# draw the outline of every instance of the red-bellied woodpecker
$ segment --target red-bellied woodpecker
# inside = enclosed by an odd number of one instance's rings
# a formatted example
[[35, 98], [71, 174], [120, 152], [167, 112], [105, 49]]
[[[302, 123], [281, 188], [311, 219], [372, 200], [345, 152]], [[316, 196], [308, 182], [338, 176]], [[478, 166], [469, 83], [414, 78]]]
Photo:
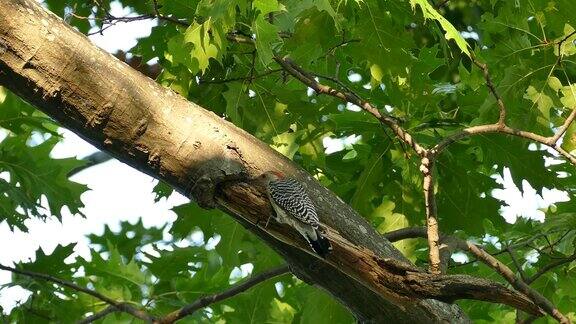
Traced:
[[330, 242], [322, 234], [319, 230], [319, 222], [315, 206], [303, 187], [297, 180], [285, 177], [281, 172], [270, 171], [262, 174], [259, 179], [266, 187], [269, 200], [276, 214], [276, 220], [281, 223], [288, 224], [297, 230], [309, 243], [314, 251], [322, 257], [325, 257], [331, 249]]

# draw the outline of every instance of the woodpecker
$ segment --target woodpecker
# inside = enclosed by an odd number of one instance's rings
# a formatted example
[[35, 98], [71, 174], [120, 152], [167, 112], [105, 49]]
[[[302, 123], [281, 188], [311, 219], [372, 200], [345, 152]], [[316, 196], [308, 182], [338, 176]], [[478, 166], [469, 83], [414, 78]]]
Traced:
[[297, 230], [308, 242], [316, 253], [323, 258], [328, 254], [331, 249], [330, 241], [323, 236], [319, 229], [319, 221], [315, 207], [302, 185], [297, 180], [285, 177], [282, 173], [274, 171], [268, 171], [259, 176], [259, 179], [266, 187], [268, 198], [276, 214], [276, 219], [279, 223], [283, 223], [291, 226]]

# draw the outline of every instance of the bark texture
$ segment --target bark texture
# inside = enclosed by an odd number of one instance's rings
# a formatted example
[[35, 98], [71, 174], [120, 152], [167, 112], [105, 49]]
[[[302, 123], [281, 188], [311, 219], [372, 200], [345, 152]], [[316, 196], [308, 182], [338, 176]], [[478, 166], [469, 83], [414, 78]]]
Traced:
[[[327, 291], [349, 308], [361, 322], [428, 323], [469, 323], [468, 319], [457, 306], [448, 303], [463, 297], [507, 304], [533, 314], [540, 314], [540, 310], [522, 295], [489, 281], [466, 276], [433, 276], [411, 265], [398, 251], [351, 208], [290, 161], [247, 133], [214, 114], [166, 89], [90, 43], [88, 39], [32, 0], [0, 0], [0, 83], [94, 145], [139, 170], [169, 183], [180, 192], [197, 199], [205, 205], [213, 204], [225, 211], [267, 243], [288, 261], [292, 270], [298, 277]], [[262, 228], [271, 210], [260, 188], [250, 182], [225, 184], [221, 190], [213, 190], [217, 179], [244, 171], [252, 177], [268, 170], [278, 170], [301, 181], [313, 198], [334, 247], [333, 253], [324, 261], [309, 253], [309, 247], [296, 233], [281, 225], [271, 223], [267, 228]]]

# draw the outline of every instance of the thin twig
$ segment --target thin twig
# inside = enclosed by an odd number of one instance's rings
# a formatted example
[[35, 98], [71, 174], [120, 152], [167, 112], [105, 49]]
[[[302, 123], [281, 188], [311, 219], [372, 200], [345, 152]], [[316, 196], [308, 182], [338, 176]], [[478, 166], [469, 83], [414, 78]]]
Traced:
[[537, 273], [530, 277], [525, 280], [526, 284], [530, 284], [536, 280], [541, 276], [547, 272], [554, 268], [565, 264], [576, 260], [576, 253], [575, 253], [570, 256], [563, 259], [560, 259], [554, 262], [548, 264], [539, 269]]
[[501, 97], [497, 91], [495, 86], [490, 75], [487, 64], [477, 61], [476, 57], [472, 56], [472, 62], [478, 67], [482, 70], [483, 74], [486, 84], [490, 91], [492, 95], [496, 100], [500, 112], [498, 121], [496, 124], [504, 126], [506, 121], [506, 108], [503, 101]]
[[190, 25], [188, 22], [184, 21], [171, 17], [162, 15], [159, 11], [160, 7], [157, 0], [153, 0], [154, 11], [156, 18], [170, 22], [180, 25], [180, 26], [189, 27]]
[[550, 137], [547, 137], [530, 132], [516, 129], [510, 127], [497, 124], [491, 124], [487, 125], [484, 125], [469, 127], [462, 130], [445, 138], [429, 150], [431, 155], [437, 155], [445, 149], [445, 148], [461, 139], [474, 135], [493, 133], [501, 133], [515, 136], [531, 140], [551, 147], [573, 164], [576, 165], [576, 157], [567, 152], [560, 147], [552, 146], [550, 144]]
[[561, 54], [561, 48], [562, 44], [568, 40], [571, 37], [575, 35], [576, 35], [576, 30], [573, 31], [564, 37], [556, 43], [558, 46], [558, 55], [560, 58]]
[[262, 282], [286, 273], [290, 272], [289, 265], [284, 265], [259, 274], [222, 292], [211, 295], [205, 296], [188, 305], [165, 316], [156, 322], [158, 324], [169, 324], [192, 314], [196, 311], [219, 301], [230, 298], [249, 289]]
[[101, 311], [93, 314], [80, 321], [77, 322], [77, 324], [88, 324], [94, 322], [99, 319], [103, 318], [109, 314], [120, 311], [117, 307], [113, 306], [108, 306], [108, 307]]
[[199, 84], [219, 84], [238, 81], [246, 81], [250, 82], [256, 79], [275, 73], [283, 71], [283, 69], [278, 68], [280, 69], [276, 69], [270, 70], [258, 75], [254, 75], [246, 77], [238, 77], [226, 79], [216, 80], [206, 80], [200, 79]]
[[91, 154], [83, 158], [82, 157], [82, 161], [86, 162], [85, 164], [71, 170], [66, 176], [71, 177], [76, 174], [84, 170], [93, 166], [101, 164], [113, 159], [110, 155], [102, 151], [98, 151], [96, 152]]
[[117, 308], [118, 310], [129, 314], [137, 318], [147, 321], [153, 321], [153, 317], [141, 310], [137, 309], [131, 305], [121, 302], [119, 302], [95, 291], [75, 284], [74, 283], [57, 278], [50, 275], [23, 270], [5, 266], [0, 264], [0, 270], [3, 270], [22, 275], [55, 283], [67, 287], [76, 291], [82, 292], [102, 301]]
[[450, 0], [442, 0], [440, 1], [436, 4], [434, 5], [435, 9], [439, 9], [445, 6], [449, 1]]
[[412, 148], [418, 155], [423, 156], [426, 154], [425, 148], [415, 141], [407, 131], [399, 125], [398, 120], [393, 117], [381, 114], [379, 110], [367, 101], [360, 98], [356, 95], [347, 91], [340, 91], [329, 86], [322, 84], [315, 80], [312, 74], [305, 71], [289, 59], [276, 56], [274, 60], [284, 68], [284, 70], [309, 87], [313, 89], [316, 93], [329, 95], [349, 103], [355, 104], [378, 119], [381, 123], [389, 127], [396, 135], [399, 139]]
[[348, 44], [352, 43], [361, 42], [361, 39], [351, 39], [347, 40], [343, 40], [339, 43], [329, 48], [324, 56], [325, 57], [334, 53], [335, 50], [340, 47], [345, 46]]
[[526, 282], [526, 277], [516, 256], [513, 249], [509, 247], [507, 247], [506, 250], [510, 256], [512, 261], [514, 264], [517, 270], [517, 271], [524, 282]]

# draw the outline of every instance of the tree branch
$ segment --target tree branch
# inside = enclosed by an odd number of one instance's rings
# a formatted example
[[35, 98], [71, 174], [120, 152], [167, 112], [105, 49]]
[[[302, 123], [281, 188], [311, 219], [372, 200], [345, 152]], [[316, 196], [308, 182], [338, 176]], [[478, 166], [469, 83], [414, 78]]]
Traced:
[[162, 15], [159, 11], [160, 7], [157, 0], [153, 0], [154, 11], [156, 18], [170, 22], [171, 22], [184, 27], [188, 27], [190, 25], [188, 22], [184, 21], [171, 17]]
[[575, 253], [568, 257], [561, 259], [557, 260], [546, 265], [539, 269], [537, 273], [530, 277], [525, 280], [526, 284], [531, 284], [541, 276], [547, 272], [554, 268], [576, 260], [576, 251]]
[[290, 269], [288, 265], [283, 265], [259, 274], [222, 292], [211, 295], [205, 296], [186, 306], [167, 315], [160, 319], [154, 323], [161, 324], [170, 324], [192, 314], [196, 311], [207, 306], [232, 297], [249, 289], [259, 284], [260, 283], [270, 279], [290, 272]]
[[[529, 297], [534, 303], [540, 307], [547, 313], [561, 323], [570, 324], [569, 319], [560, 312], [549, 300], [520, 279], [514, 273], [510, 268], [486, 252], [479, 246], [473, 243], [455, 237], [451, 237], [459, 249], [466, 250], [475, 255], [481, 261], [496, 271], [517, 290]], [[391, 242], [395, 242], [390, 239], [399, 239], [411, 237], [426, 237], [427, 233], [426, 229], [422, 227], [414, 227], [416, 228], [402, 229], [384, 234], [384, 237], [388, 238]]]
[[420, 170], [423, 175], [423, 187], [425, 202], [427, 230], [427, 234], [429, 250], [429, 271], [433, 274], [441, 274], [441, 264], [439, 248], [440, 247], [439, 240], [439, 233], [438, 224], [436, 203], [434, 190], [433, 167], [433, 161], [424, 156], [421, 162]]
[[105, 152], [99, 151], [94, 153], [93, 153], [81, 159], [83, 161], [87, 162], [83, 165], [71, 170], [68, 174], [67, 176], [70, 177], [84, 170], [94, 166], [97, 165], [104, 163], [114, 158]]
[[518, 273], [519, 273], [521, 278], [525, 283], [526, 281], [526, 277], [517, 258], [513, 249], [509, 247], [508, 246], [505, 250], [510, 256], [512, 260], [512, 261], [516, 268]]
[[109, 306], [107, 307], [101, 311], [93, 314], [80, 321], [77, 322], [77, 324], [88, 324], [96, 321], [102, 318], [103, 318], [109, 314], [120, 311], [117, 307], [113, 306]]
[[504, 126], [497, 124], [491, 124], [487, 125], [484, 125], [469, 127], [462, 130], [445, 138], [429, 150], [431, 155], [436, 156], [452, 143], [469, 136], [490, 133], [501, 133], [515, 136], [531, 140], [548, 146], [555, 150], [573, 164], [576, 165], [576, 157], [567, 152], [560, 147], [558, 147], [551, 143], [551, 137], [546, 137], [533, 133], [512, 128], [508, 126]]
[[[291, 228], [282, 226], [263, 228], [254, 225], [258, 219], [266, 219], [270, 211], [266, 197], [252, 185], [232, 188], [224, 193], [214, 189], [216, 206], [228, 213], [278, 252], [302, 278], [323, 288], [348, 307], [360, 321], [384, 322], [393, 319], [400, 321], [440, 322], [457, 317], [462, 322], [469, 321], [458, 306], [415, 297], [410, 286], [415, 284], [407, 279], [399, 293], [393, 291], [398, 285], [397, 276], [379, 267], [377, 262], [386, 259], [408, 262], [397, 249], [381, 237], [369, 223], [303, 170], [267, 145], [211, 112], [204, 109], [156, 83], [94, 46], [83, 36], [32, 0], [0, 1], [0, 63], [0, 83], [97, 147], [132, 167], [166, 182], [182, 193], [202, 179], [208, 184], [218, 183], [217, 175], [245, 172], [252, 177], [268, 170], [277, 170], [301, 182], [311, 194], [322, 225], [338, 233], [347, 249], [330, 253], [329, 261], [315, 257], [306, 242]], [[506, 300], [530, 311], [534, 306], [520, 298]], [[441, 299], [442, 290], [427, 295]], [[76, 67], [63, 70], [62, 65]], [[501, 297], [492, 295], [494, 302]], [[310, 270], [312, 262], [318, 266]], [[358, 264], [370, 265], [361, 268]]]
[[379, 110], [367, 101], [348, 91], [339, 91], [327, 85], [322, 84], [315, 80], [312, 74], [305, 71], [287, 57], [281, 58], [275, 55], [274, 60], [287, 72], [319, 94], [326, 94], [344, 101], [358, 106], [376, 118], [383, 124], [389, 127], [401, 141], [412, 148], [420, 156], [424, 156], [426, 151], [424, 147], [417, 143], [407, 131], [399, 125], [398, 120], [390, 116], [381, 114]]
[[[576, 117], [576, 107], [572, 108], [572, 111], [563, 124], [554, 135], [547, 137], [530, 132], [512, 128], [506, 125], [506, 107], [495, 86], [490, 75], [487, 65], [478, 61], [475, 57], [472, 57], [472, 62], [483, 71], [483, 75], [490, 92], [496, 100], [500, 112], [498, 121], [496, 123], [469, 127], [462, 130], [445, 138], [429, 150], [431, 157], [436, 156], [452, 143], [469, 136], [490, 133], [499, 133], [511, 135], [531, 140], [548, 146], [557, 152], [573, 164], [576, 165], [576, 157], [567, 152], [557, 145], [558, 140], [565, 132]], [[564, 38], [559, 42], [559, 46], [576, 32], [574, 32]]]
[[154, 319], [149, 314], [130, 305], [122, 302], [119, 302], [104, 295], [98, 292], [55, 277], [45, 274], [28, 271], [6, 266], [0, 264], [0, 270], [3, 270], [33, 278], [42, 280], [58, 284], [76, 291], [82, 292], [102, 301], [116, 308], [120, 311], [127, 313], [137, 318], [147, 321], [151, 321]]
[[282, 71], [284, 71], [281, 69], [274, 69], [267, 71], [258, 75], [250, 75], [246, 77], [237, 77], [225, 79], [217, 80], [207, 80], [201, 79], [199, 80], [199, 84], [220, 84], [229, 82], [240, 81], [246, 81], [250, 82], [256, 79], [275, 73]]
[[497, 91], [495, 86], [490, 75], [487, 64], [478, 61], [475, 56], [471, 57], [473, 63], [482, 70], [485, 81], [488, 88], [492, 95], [496, 100], [497, 104], [499, 108], [499, 118], [496, 124], [502, 126], [506, 125], [506, 108], [503, 101], [501, 97]]

